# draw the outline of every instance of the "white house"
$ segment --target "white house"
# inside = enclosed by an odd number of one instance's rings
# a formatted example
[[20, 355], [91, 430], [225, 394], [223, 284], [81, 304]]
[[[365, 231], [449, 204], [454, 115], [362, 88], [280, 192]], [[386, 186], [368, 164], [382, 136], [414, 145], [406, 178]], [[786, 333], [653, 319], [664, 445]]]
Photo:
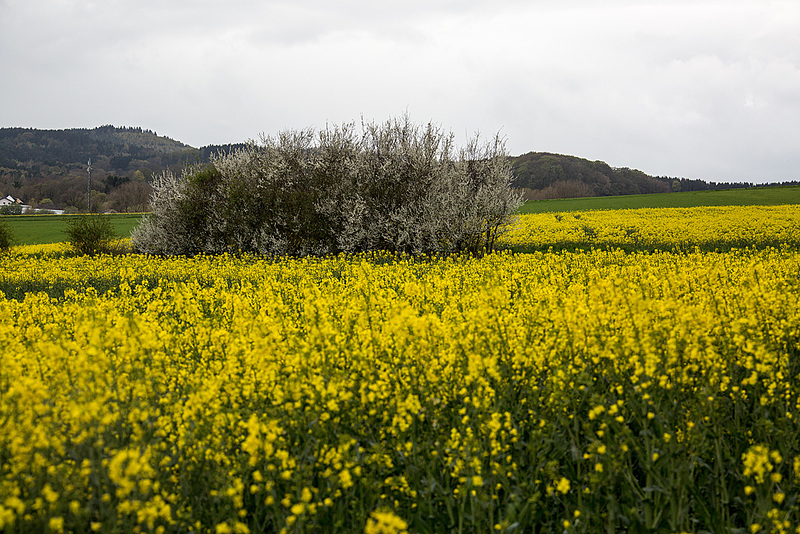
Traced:
[[63, 210], [47, 210], [33, 209], [30, 205], [24, 204], [21, 200], [10, 195], [6, 196], [7, 197], [0, 198], [0, 208], [7, 206], [14, 205], [18, 205], [22, 212], [23, 213], [39, 213], [40, 211], [44, 211], [51, 212], [57, 214], [63, 214]]
[[3, 198], [0, 198], [0, 206], [3, 206], [17, 204], [21, 205], [23, 204], [21, 200], [13, 197], [14, 196], [9, 195]]

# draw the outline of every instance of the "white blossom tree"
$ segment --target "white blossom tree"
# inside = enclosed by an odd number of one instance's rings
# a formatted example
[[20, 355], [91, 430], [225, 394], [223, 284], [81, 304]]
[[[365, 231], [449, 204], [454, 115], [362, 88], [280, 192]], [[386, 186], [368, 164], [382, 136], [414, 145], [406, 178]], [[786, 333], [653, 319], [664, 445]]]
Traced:
[[463, 148], [455, 149], [453, 135], [430, 123], [418, 127], [406, 116], [383, 123], [362, 123], [360, 134], [354, 123], [327, 127], [316, 134], [313, 130], [285, 131], [274, 137], [262, 137], [260, 144], [252, 142], [242, 149], [214, 157], [210, 165], [189, 168], [180, 175], [166, 172], [155, 181], [151, 204], [152, 210], [132, 236], [137, 251], [158, 254], [185, 254], [235, 252], [253, 252], [269, 255], [320, 255], [329, 253], [386, 250], [414, 253], [442, 253], [492, 249], [521, 204], [521, 196], [511, 189], [511, 168], [501, 137], [483, 144], [477, 135]]

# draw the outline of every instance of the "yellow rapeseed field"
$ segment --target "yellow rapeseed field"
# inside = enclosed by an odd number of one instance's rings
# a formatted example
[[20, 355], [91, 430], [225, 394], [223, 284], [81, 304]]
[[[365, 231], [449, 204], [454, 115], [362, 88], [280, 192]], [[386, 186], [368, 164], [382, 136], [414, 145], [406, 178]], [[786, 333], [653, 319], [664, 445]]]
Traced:
[[776, 246], [781, 243], [800, 243], [800, 209], [794, 205], [776, 206], [733, 206], [690, 208], [656, 208], [532, 214], [520, 217], [520, 221], [504, 240], [507, 244], [517, 248], [533, 248], [546, 249], [551, 246], [557, 248], [580, 247], [619, 247], [630, 249], [690, 250], [696, 247], [713, 250], [715, 248]]
[[0, 532], [369, 532], [800, 532], [800, 218], [797, 205], [772, 208], [701, 208], [685, 210], [631, 210], [523, 216], [504, 243], [540, 251], [433, 258], [381, 254], [295, 259], [265, 259], [248, 256], [163, 258], [134, 255], [75, 257], [62, 245], [15, 248], [0, 261]]

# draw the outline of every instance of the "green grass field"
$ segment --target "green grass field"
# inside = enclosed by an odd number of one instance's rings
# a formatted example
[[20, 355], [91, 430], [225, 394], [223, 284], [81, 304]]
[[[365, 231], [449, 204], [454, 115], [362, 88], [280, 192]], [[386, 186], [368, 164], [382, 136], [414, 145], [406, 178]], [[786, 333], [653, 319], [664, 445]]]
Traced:
[[[526, 202], [520, 209], [520, 213], [534, 213], [621, 209], [710, 206], [800, 204], [800, 186], [779, 187], [769, 187], [710, 191], [586, 198], [533, 201]], [[66, 241], [66, 230], [69, 218], [81, 215], [24, 215], [20, 216], [1, 216], [0, 221], [5, 222], [11, 230], [15, 244], [40, 244], [61, 242]], [[128, 237], [141, 220], [142, 214], [120, 214], [110, 215], [114, 229], [120, 237]]]
[[755, 188], [656, 194], [603, 197], [588, 197], [584, 198], [529, 201], [520, 209], [520, 213], [537, 213], [613, 209], [624, 209], [715, 206], [800, 204], [800, 186], [777, 186]]
[[[83, 215], [19, 215], [17, 216], [1, 216], [0, 221], [6, 224], [11, 231], [14, 243], [18, 245], [41, 244], [54, 243], [68, 241], [65, 233], [69, 220], [75, 217], [79, 217]], [[117, 214], [108, 216], [111, 220], [113, 228], [119, 237], [129, 237], [131, 232], [141, 221], [142, 214]]]

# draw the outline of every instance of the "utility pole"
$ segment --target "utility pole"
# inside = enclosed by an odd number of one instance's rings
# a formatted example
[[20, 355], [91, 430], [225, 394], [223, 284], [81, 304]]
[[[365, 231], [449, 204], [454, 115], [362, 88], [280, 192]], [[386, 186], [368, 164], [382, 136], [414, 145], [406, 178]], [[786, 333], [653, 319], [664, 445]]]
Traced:
[[91, 213], [91, 171], [92, 173], [91, 157], [88, 162], [88, 167], [87, 172], [88, 176], [87, 189], [87, 212]]

